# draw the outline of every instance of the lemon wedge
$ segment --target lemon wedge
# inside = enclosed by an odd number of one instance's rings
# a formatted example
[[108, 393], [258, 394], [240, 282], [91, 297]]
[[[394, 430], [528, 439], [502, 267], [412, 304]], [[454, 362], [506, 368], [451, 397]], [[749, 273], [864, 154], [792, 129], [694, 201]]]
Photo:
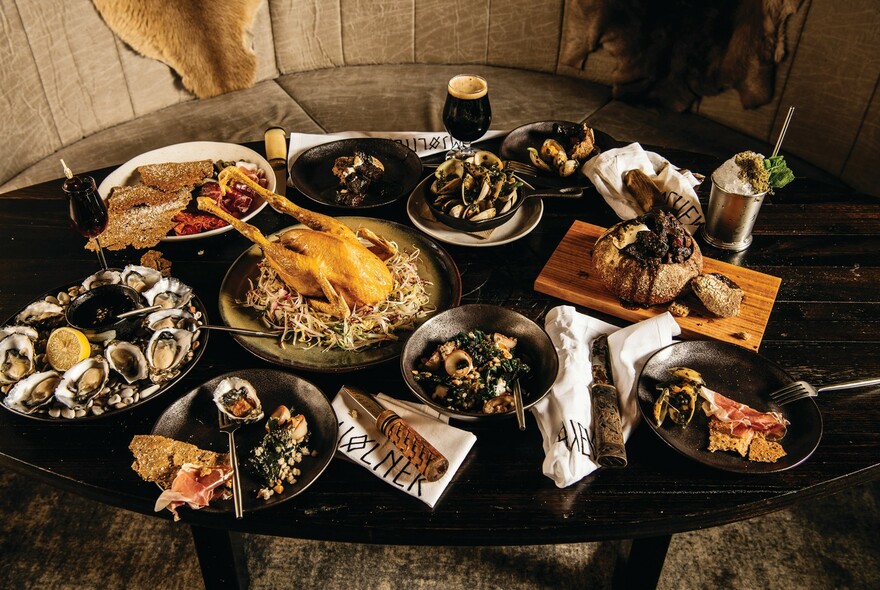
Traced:
[[91, 350], [87, 337], [79, 330], [69, 327], [62, 327], [53, 331], [49, 336], [46, 347], [47, 360], [56, 371], [65, 371], [90, 356]]

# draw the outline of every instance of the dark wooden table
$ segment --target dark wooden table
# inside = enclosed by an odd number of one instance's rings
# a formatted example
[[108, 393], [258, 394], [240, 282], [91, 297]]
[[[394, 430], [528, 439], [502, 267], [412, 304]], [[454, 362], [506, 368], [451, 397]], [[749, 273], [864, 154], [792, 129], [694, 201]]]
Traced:
[[[600, 471], [563, 490], [541, 474], [541, 438], [533, 418], [527, 415], [527, 430], [520, 432], [514, 420], [487, 427], [472, 427], [479, 439], [449, 489], [433, 510], [343, 460], [334, 460], [321, 478], [301, 496], [273, 509], [249, 514], [242, 520], [184, 509], [182, 526], [191, 525], [207, 587], [218, 587], [246, 579], [246, 568], [235, 568], [237, 532], [364, 543], [439, 545], [516, 545], [635, 538], [627, 577], [617, 577], [620, 584], [656, 585], [671, 534], [743, 520], [871, 480], [880, 474], [880, 401], [876, 390], [826, 394], [817, 401], [826, 424], [821, 444], [809, 460], [793, 470], [769, 475], [749, 476], [716, 471], [679, 456], [642, 425], [628, 444], [630, 464], [624, 471]], [[760, 352], [785, 367], [793, 377], [818, 384], [880, 374], [880, 204], [877, 199], [803, 178], [769, 198], [760, 214], [750, 249], [734, 255], [705, 246], [704, 254], [780, 277], [782, 283]], [[239, 368], [269, 367], [225, 334], [213, 333], [200, 363], [173, 390], [130, 412], [87, 423], [46, 424], [0, 410], [0, 464], [66, 490], [128, 510], [152, 515], [157, 488], [144, 482], [130, 469], [132, 458], [127, 448], [133, 434], [148, 433], [159, 414], [176, 398], [215, 375]], [[59, 180], [0, 195], [0, 317], [5, 318], [51, 288], [81, 279], [97, 269], [94, 254], [83, 249], [83, 239], [70, 229]], [[533, 291], [534, 279], [575, 219], [606, 226], [618, 220], [595, 192], [578, 201], [546, 201], [544, 218], [534, 232], [516, 242], [492, 248], [446, 247], [461, 271], [464, 303], [492, 303], [512, 308], [542, 323], [546, 312], [562, 302]], [[206, 303], [210, 318], [218, 319], [216, 292], [231, 262], [251, 244], [233, 231], [210, 239], [159, 245], [178, 276], [191, 285]], [[396, 362], [350, 374], [303, 374], [331, 397], [346, 382], [408, 398]], [[720, 162], [710, 157], [658, 149], [676, 164], [708, 175]], [[267, 207], [255, 220], [258, 226], [269, 233], [292, 222]], [[367, 213], [410, 225], [401, 201]], [[141, 255], [130, 250], [108, 254], [112, 266], [135, 262]], [[99, 183], [110, 169], [94, 172]]]

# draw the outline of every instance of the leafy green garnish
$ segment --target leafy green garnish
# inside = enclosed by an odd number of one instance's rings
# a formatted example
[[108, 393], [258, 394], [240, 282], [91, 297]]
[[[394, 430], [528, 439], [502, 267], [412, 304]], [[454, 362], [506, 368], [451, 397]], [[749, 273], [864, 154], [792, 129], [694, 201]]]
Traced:
[[788, 167], [783, 156], [778, 155], [764, 158], [763, 163], [769, 174], [768, 184], [774, 189], [781, 188], [785, 186], [795, 179], [793, 172]]

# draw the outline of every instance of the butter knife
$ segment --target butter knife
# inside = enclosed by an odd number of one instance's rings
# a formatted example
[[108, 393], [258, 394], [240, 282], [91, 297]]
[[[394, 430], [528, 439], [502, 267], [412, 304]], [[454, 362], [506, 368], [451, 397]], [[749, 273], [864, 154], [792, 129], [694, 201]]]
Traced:
[[283, 128], [275, 126], [267, 129], [264, 134], [265, 150], [267, 159], [274, 172], [276, 181], [275, 186], [275, 193], [282, 196], [286, 196], [287, 178], [287, 155], [286, 132]]
[[406, 422], [393, 411], [385, 408], [371, 395], [351, 386], [343, 386], [342, 390], [354, 400], [375, 422], [376, 426], [384, 435], [388, 437], [418, 471], [430, 482], [440, 479], [448, 469], [448, 460]]
[[591, 347], [591, 357], [593, 382], [590, 389], [592, 402], [593, 447], [595, 454], [595, 460], [600, 466], [621, 468], [627, 466], [627, 459], [618, 404], [618, 392], [613, 382], [607, 336], [603, 335], [594, 340]]

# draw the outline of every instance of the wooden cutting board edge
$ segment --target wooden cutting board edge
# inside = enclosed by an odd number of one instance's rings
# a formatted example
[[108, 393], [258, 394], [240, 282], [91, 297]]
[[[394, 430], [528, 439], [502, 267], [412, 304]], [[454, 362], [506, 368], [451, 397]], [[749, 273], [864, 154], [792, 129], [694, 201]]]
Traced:
[[[534, 289], [539, 292], [634, 323], [666, 311], [666, 306], [658, 306], [646, 309], [630, 309], [622, 306], [618, 300], [593, 273], [591, 257], [594, 243], [606, 228], [579, 221], [575, 221], [553, 253], [534, 282]], [[740, 315], [734, 318], [709, 318], [692, 315], [675, 318], [682, 330], [682, 337], [706, 337], [732, 343], [755, 351], [759, 349], [780, 284], [780, 278], [713, 259], [704, 257], [704, 272], [721, 272], [745, 289], [745, 296]], [[742, 339], [735, 334], [749, 334], [748, 339]]]

